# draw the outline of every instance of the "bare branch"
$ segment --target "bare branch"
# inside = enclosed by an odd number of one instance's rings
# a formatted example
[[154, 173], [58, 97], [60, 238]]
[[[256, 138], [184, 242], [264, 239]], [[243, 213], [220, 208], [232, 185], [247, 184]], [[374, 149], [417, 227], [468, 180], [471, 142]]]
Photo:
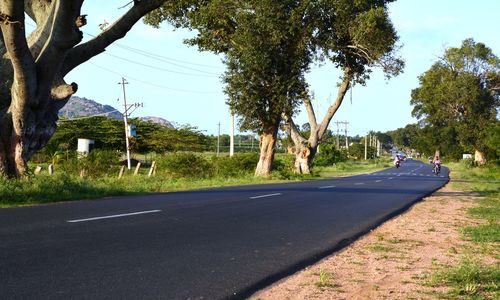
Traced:
[[128, 10], [122, 17], [93, 39], [76, 47], [68, 52], [62, 71], [62, 76], [64, 76], [79, 65], [93, 57], [105, 51], [105, 48], [117, 40], [123, 38], [132, 27], [136, 23], [147, 13], [161, 6], [166, 0], [142, 0]]
[[318, 133], [318, 138], [321, 139], [326, 131], [331, 120], [334, 115], [342, 103], [346, 93], [350, 86], [350, 83], [353, 77], [353, 75], [350, 69], [346, 68], [344, 72], [343, 80], [339, 88], [337, 96], [335, 102], [331, 104], [326, 113], [323, 120], [319, 126]]

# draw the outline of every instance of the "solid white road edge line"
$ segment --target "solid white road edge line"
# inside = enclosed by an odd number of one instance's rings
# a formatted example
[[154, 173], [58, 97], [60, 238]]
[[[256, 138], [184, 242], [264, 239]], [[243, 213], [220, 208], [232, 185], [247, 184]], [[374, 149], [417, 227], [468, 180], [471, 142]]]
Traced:
[[250, 199], [256, 199], [260, 198], [269, 197], [275, 196], [282, 195], [282, 193], [273, 193], [275, 194], [271, 194], [256, 196], [250, 197]]
[[143, 211], [130, 213], [122, 214], [112, 215], [97, 217], [82, 219], [69, 220], [65, 222], [72, 223], [82, 222], [91, 221], [105, 219], [116, 218], [130, 216], [144, 214], [154, 213], [161, 212], [161, 210], [152, 210], [148, 211]]

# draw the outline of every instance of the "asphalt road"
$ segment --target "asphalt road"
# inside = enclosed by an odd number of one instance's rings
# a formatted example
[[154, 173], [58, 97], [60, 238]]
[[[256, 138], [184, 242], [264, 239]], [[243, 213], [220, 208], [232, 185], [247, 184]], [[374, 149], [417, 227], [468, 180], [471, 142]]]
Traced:
[[432, 174], [430, 165], [408, 160], [400, 169], [393, 168], [371, 174], [342, 178], [294, 183], [246, 186], [130, 197], [118, 197], [95, 201], [80, 201], [20, 208], [0, 209], [0, 299], [200, 299], [245, 298], [257, 290], [334, 252], [389, 218], [401, 212], [448, 181], [448, 170], [444, 167], [439, 177]]

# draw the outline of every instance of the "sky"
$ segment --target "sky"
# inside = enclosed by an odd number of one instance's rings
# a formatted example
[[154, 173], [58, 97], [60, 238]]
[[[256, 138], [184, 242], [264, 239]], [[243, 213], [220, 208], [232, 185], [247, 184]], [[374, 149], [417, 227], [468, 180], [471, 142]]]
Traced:
[[[220, 126], [220, 134], [230, 134], [230, 117], [221, 77], [225, 69], [220, 57], [208, 52], [201, 52], [195, 47], [184, 44], [184, 39], [196, 33], [183, 29], [174, 30], [166, 22], [157, 30], [140, 22], [123, 38], [108, 47], [106, 51], [78, 67], [66, 76], [66, 82], [76, 82], [79, 87], [76, 96], [88, 98], [123, 111], [123, 95], [122, 86], [118, 84], [124, 77], [128, 83], [125, 87], [127, 103], [143, 103], [144, 106], [134, 110], [130, 117], [154, 116], [164, 118], [178, 126], [190, 124], [207, 134], [217, 135]], [[399, 0], [389, 5], [390, 16], [400, 38], [401, 47], [400, 54], [406, 61], [404, 73], [387, 81], [380, 70], [375, 70], [365, 86], [355, 85], [333, 118], [329, 128], [336, 132], [335, 121], [348, 121], [348, 135], [364, 135], [371, 131], [387, 132], [417, 121], [411, 115], [410, 92], [419, 85], [418, 77], [430, 68], [448, 47], [459, 47], [464, 39], [471, 38], [488, 46], [496, 55], [500, 56], [500, 0]], [[318, 120], [322, 119], [326, 110], [337, 94], [337, 85], [340, 73], [332, 65], [314, 66], [306, 77], [314, 96], [313, 103]], [[87, 24], [83, 29], [85, 41], [100, 33], [99, 24], [106, 22], [111, 23], [124, 13], [126, 9], [120, 8], [130, 0], [84, 1], [82, 14], [87, 14]], [[294, 119], [297, 124], [307, 123], [307, 115], [302, 112]]]

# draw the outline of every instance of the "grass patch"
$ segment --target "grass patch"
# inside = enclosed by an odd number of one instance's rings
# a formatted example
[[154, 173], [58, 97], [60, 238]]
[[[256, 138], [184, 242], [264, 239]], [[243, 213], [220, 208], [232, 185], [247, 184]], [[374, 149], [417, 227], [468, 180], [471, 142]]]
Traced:
[[462, 230], [465, 235], [471, 238], [474, 242], [483, 243], [495, 243], [500, 242], [500, 224], [487, 224], [483, 225], [475, 226], [470, 226], [466, 227]]
[[[476, 226], [468, 226], [461, 228], [462, 233], [474, 243], [478, 243], [480, 248], [488, 249], [497, 247], [500, 237], [500, 167], [493, 165], [472, 168], [468, 168], [462, 164], [449, 164], [451, 170], [452, 186], [460, 191], [476, 193], [482, 197], [477, 198], [476, 206], [468, 210], [469, 215], [475, 218], [487, 220], [489, 223]], [[435, 273], [430, 280], [431, 285], [450, 286], [450, 291], [440, 297], [454, 299], [500, 299], [500, 269], [498, 264], [486, 265], [479, 262], [484, 256], [495, 255], [496, 251], [476, 251], [455, 267], [449, 267]], [[452, 254], [458, 254], [457, 248], [451, 247], [448, 252]]]
[[372, 245], [371, 245], [368, 247], [371, 251], [376, 252], [386, 253], [387, 252], [392, 252], [393, 250], [393, 248], [388, 246], [377, 243]]
[[316, 167], [315, 172], [321, 177], [328, 177], [345, 176], [373, 172], [387, 168], [393, 167], [391, 161], [387, 158], [380, 158], [382, 159], [370, 160], [350, 160], [348, 161], [335, 163], [334, 165], [327, 167]]
[[315, 284], [317, 287], [322, 288], [334, 288], [338, 286], [333, 283], [332, 282], [332, 274], [322, 269], [321, 268], [319, 274], [319, 279]]
[[187, 171], [181, 176], [174, 176], [172, 172], [167, 172], [159, 166], [156, 176], [148, 177], [146, 168], [141, 169], [138, 176], [133, 176], [133, 170], [125, 172], [124, 178], [118, 179], [118, 167], [110, 167], [107, 160], [103, 163], [101, 168], [83, 179], [79, 175], [79, 169], [81, 161], [71, 161], [56, 167], [56, 175], [50, 176], [45, 172], [20, 180], [10, 180], [0, 179], [0, 207], [7, 207], [64, 201], [89, 199], [113, 196], [135, 195], [158, 192], [166, 192], [251, 184], [264, 184], [318, 179], [322, 176], [327, 177], [354, 174], [361, 172], [369, 172], [375, 169], [380, 169], [384, 166], [376, 161], [367, 162], [363, 161], [354, 161], [342, 163], [341, 172], [333, 171], [325, 175], [316, 172], [312, 175], [291, 175], [289, 167], [291, 161], [290, 156], [284, 157], [279, 156], [277, 160], [276, 169], [269, 178], [262, 178], [253, 176], [253, 171], [246, 170], [252, 161], [248, 162], [250, 158], [245, 160], [245, 172], [232, 173], [228, 171], [236, 168], [227, 161], [214, 158], [214, 169], [211, 176], [201, 176], [187, 177], [191, 172]]
[[470, 260], [464, 260], [459, 265], [444, 272], [438, 272], [431, 277], [430, 282], [433, 286], [443, 285], [451, 287], [451, 290], [447, 294], [453, 298], [460, 297], [470, 299], [498, 299], [500, 292], [499, 286], [500, 282], [500, 272], [499, 268], [482, 265], [477, 262]]

